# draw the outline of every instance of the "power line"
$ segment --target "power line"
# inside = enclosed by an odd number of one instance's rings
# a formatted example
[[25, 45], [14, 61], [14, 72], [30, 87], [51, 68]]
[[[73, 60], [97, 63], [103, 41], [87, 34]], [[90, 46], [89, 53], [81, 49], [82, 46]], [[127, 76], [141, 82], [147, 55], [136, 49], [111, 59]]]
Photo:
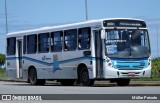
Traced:
[[158, 41], [158, 31], [159, 29], [157, 25], [157, 55], [159, 58], [159, 49], [158, 46], [159, 48]]

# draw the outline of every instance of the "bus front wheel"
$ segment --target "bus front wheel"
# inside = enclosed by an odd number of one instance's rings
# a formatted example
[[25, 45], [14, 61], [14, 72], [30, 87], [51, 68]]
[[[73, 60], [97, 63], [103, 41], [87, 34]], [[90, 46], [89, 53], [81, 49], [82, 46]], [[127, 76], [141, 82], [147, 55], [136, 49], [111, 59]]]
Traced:
[[45, 79], [37, 79], [37, 74], [36, 69], [32, 67], [29, 71], [29, 80], [32, 85], [44, 85], [46, 81]]
[[87, 68], [88, 67], [82, 67], [81, 71], [80, 72], [80, 80], [83, 86], [92, 86], [94, 83], [94, 79], [89, 79], [89, 74]]
[[130, 79], [117, 79], [117, 85], [120, 86], [128, 86], [130, 82]]

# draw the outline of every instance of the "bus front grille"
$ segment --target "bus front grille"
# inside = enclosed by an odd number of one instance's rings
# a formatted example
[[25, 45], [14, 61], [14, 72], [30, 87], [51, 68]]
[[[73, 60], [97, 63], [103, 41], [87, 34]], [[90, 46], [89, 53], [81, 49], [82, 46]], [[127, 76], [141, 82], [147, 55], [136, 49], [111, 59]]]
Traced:
[[138, 61], [140, 62], [137, 61], [133, 62], [135, 61], [129, 62], [125, 61], [121, 61], [119, 62], [113, 63], [113, 67], [116, 69], [121, 70], [141, 70], [146, 67], [146, 63], [143, 61]]

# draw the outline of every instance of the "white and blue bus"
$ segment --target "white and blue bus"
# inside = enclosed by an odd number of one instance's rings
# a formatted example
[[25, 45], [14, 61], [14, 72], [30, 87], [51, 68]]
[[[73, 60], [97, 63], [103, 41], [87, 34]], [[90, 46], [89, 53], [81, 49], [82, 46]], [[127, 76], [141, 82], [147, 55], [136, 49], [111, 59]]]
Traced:
[[115, 82], [120, 86], [124, 86], [129, 85], [130, 79], [134, 78], [151, 77], [151, 52], [150, 47], [149, 36], [147, 28], [145, 21], [136, 19], [124, 18], [114, 18], [110, 19], [92, 20], [83, 22], [64, 25], [59, 26], [47, 27], [36, 29], [17, 32], [9, 33], [7, 34], [6, 55], [6, 72], [9, 78], [20, 78], [28, 80], [31, 84], [36, 85], [44, 85], [47, 80], [56, 80], [63, 85], [74, 85], [76, 82], [84, 86], [92, 86], [95, 80], [110, 80], [111, 82]]

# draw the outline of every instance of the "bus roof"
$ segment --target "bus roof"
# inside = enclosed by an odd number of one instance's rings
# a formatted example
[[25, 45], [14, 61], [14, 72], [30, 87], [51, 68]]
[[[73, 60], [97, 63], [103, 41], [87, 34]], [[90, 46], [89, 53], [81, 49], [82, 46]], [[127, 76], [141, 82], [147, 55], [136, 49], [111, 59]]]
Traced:
[[126, 18], [109, 18], [107, 19], [92, 20], [76, 23], [68, 24], [56, 26], [44, 27], [39, 28], [37, 29], [33, 29], [21, 31], [8, 33], [7, 36], [17, 36], [15, 35], [19, 36], [22, 35], [20, 36], [25, 35], [34, 34], [48, 32], [63, 30], [77, 28], [81, 27], [94, 26], [102, 25], [103, 21], [106, 20], [132, 20], [145, 21], [140, 19]]

